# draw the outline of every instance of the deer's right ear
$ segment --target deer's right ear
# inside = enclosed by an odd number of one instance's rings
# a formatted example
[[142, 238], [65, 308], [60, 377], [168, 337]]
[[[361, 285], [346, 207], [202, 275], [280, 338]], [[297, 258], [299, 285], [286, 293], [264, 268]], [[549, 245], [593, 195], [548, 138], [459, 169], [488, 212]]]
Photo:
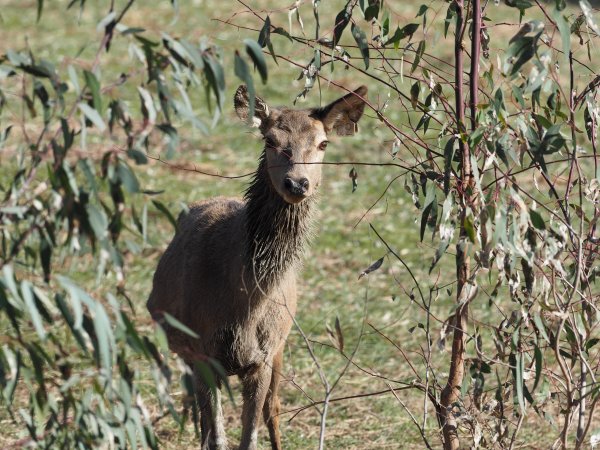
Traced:
[[364, 100], [367, 94], [367, 86], [362, 86], [357, 89], [325, 107], [314, 110], [313, 115], [322, 121], [327, 134], [334, 131], [341, 136], [347, 136], [355, 134], [357, 130], [357, 124], [363, 114], [366, 105]]
[[249, 116], [251, 107], [251, 103], [254, 99], [254, 113], [251, 122], [253, 126], [259, 128], [270, 115], [270, 110], [268, 106], [260, 97], [256, 96], [252, 99], [250, 97], [246, 85], [240, 85], [236, 91], [234, 98], [234, 105], [236, 113], [241, 120], [245, 122], [250, 122]]

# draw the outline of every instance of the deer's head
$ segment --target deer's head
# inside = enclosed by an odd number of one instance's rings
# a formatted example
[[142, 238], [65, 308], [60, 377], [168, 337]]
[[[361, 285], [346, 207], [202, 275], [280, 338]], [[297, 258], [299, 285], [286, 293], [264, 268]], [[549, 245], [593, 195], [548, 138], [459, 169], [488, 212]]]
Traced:
[[[363, 113], [365, 106], [364, 99], [367, 93], [367, 88], [363, 85], [353, 92], [342, 97], [323, 108], [305, 109], [271, 108], [260, 97], [255, 97], [253, 122], [262, 132], [265, 142], [266, 161], [271, 184], [278, 194], [288, 203], [298, 203], [314, 194], [321, 181], [321, 165], [328, 142], [328, 136], [334, 132], [341, 136], [353, 135], [357, 130], [357, 124]], [[244, 121], [248, 120], [250, 108], [250, 100], [246, 86], [240, 86], [236, 91], [234, 102], [237, 115]]]

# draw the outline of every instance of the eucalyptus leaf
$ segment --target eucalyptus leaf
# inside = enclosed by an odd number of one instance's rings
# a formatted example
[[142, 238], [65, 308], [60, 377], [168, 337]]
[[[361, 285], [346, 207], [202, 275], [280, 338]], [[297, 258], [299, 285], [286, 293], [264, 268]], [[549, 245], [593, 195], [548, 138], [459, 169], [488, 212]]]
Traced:
[[88, 219], [96, 237], [100, 240], [102, 240], [106, 238], [108, 234], [107, 227], [108, 229], [108, 220], [105, 212], [100, 208], [93, 204], [88, 204], [86, 210], [87, 208], [87, 213]]
[[563, 56], [565, 61], [565, 65], [569, 66], [568, 65], [569, 61], [569, 55], [571, 47], [571, 30], [569, 25], [563, 14], [561, 13], [559, 9], [555, 9], [552, 14], [552, 16], [559, 30], [561, 35]]
[[91, 72], [86, 70], [84, 73], [84, 77], [86, 84], [92, 95], [93, 103], [93, 107], [98, 111], [102, 111], [102, 101], [100, 93], [100, 84], [95, 75]]
[[351, 28], [352, 34], [361, 52], [366, 69], [370, 68], [369, 67], [369, 48], [366, 36], [364, 32], [357, 26], [353, 24]]
[[593, 9], [588, 1], [589, 0], [579, 0], [579, 4], [584, 15], [586, 19], [588, 25], [596, 34], [600, 34], [600, 27], [594, 15]]
[[157, 200], [152, 200], [152, 202], [157, 209], [165, 216], [174, 228], [176, 231], [177, 229], [177, 222], [167, 207], [161, 202]]
[[244, 42], [248, 54], [254, 63], [262, 79], [263, 83], [266, 83], [268, 76], [266, 61], [260, 45], [256, 41], [249, 39], [245, 39]]
[[374, 271], [378, 270], [382, 265], [384, 260], [384, 257], [382, 257], [373, 263], [366, 269], [360, 273], [358, 278], [360, 281], [360, 279]]
[[181, 322], [177, 319], [171, 315], [165, 312], [163, 316], [167, 324], [175, 328], [189, 336], [195, 339], [199, 339], [199, 335]]
[[79, 109], [82, 111], [86, 118], [90, 120], [100, 131], [105, 131], [106, 125], [98, 112], [87, 104], [81, 101], [78, 105]]
[[34, 295], [31, 283], [27, 281], [23, 281], [21, 284], [21, 292], [23, 300], [27, 308], [27, 312], [31, 318], [32, 322], [37, 333], [41, 340], [45, 340], [47, 335], [43, 325], [41, 316], [39, 312], [34, 299]]
[[234, 71], [235, 75], [243, 81], [247, 88], [248, 94], [248, 124], [252, 124], [255, 113], [255, 105], [256, 101], [254, 84], [253, 79], [247, 64], [238, 52], [236, 50], [234, 58]]
[[420, 25], [416, 23], [410, 23], [401, 28], [399, 26], [395, 31], [394, 35], [387, 40], [385, 44], [387, 45], [394, 44], [398, 44], [402, 40], [406, 38], [411, 38], [413, 34], [417, 31]]

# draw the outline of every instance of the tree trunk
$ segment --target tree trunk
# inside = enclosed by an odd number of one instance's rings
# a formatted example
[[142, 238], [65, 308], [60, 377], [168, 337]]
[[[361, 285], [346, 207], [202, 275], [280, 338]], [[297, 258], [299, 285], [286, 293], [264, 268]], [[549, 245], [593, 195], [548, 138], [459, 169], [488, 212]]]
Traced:
[[[461, 157], [460, 183], [457, 187], [460, 212], [460, 232], [456, 255], [457, 283], [457, 301], [459, 305], [455, 314], [450, 369], [447, 383], [441, 394], [442, 430], [445, 450], [454, 450], [459, 448], [460, 444], [457, 421], [453, 412], [453, 405], [461, 400], [461, 388], [465, 373], [464, 356], [465, 336], [468, 324], [468, 311], [470, 296], [465, 292], [471, 273], [468, 239], [465, 227], [465, 221], [468, 209], [472, 206], [473, 177], [471, 163], [471, 149], [462, 137], [466, 135], [463, 84], [463, 48], [462, 39], [465, 32], [464, 7], [463, 0], [455, 0], [457, 19], [455, 39], [455, 79], [457, 127], [460, 133], [459, 146]], [[477, 127], [477, 117], [478, 67], [480, 50], [481, 11], [480, 0], [473, 0], [472, 42], [471, 51], [470, 92], [471, 128], [473, 132]]]

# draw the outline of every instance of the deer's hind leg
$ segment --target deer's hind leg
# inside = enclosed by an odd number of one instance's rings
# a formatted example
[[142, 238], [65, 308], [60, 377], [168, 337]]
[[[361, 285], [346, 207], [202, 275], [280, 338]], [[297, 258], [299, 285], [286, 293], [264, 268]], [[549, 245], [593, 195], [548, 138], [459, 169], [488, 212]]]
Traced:
[[280, 404], [278, 392], [283, 362], [283, 345], [273, 359], [271, 379], [265, 402], [263, 408], [263, 415], [265, 423], [268, 429], [272, 450], [281, 450], [281, 438], [279, 428], [279, 422]]
[[216, 387], [213, 391], [207, 386], [202, 377], [198, 368], [194, 365], [194, 386], [197, 404], [200, 412], [201, 438], [201, 450], [227, 450], [228, 446], [224, 426], [224, 422], [221, 401], [221, 381], [216, 379]]

